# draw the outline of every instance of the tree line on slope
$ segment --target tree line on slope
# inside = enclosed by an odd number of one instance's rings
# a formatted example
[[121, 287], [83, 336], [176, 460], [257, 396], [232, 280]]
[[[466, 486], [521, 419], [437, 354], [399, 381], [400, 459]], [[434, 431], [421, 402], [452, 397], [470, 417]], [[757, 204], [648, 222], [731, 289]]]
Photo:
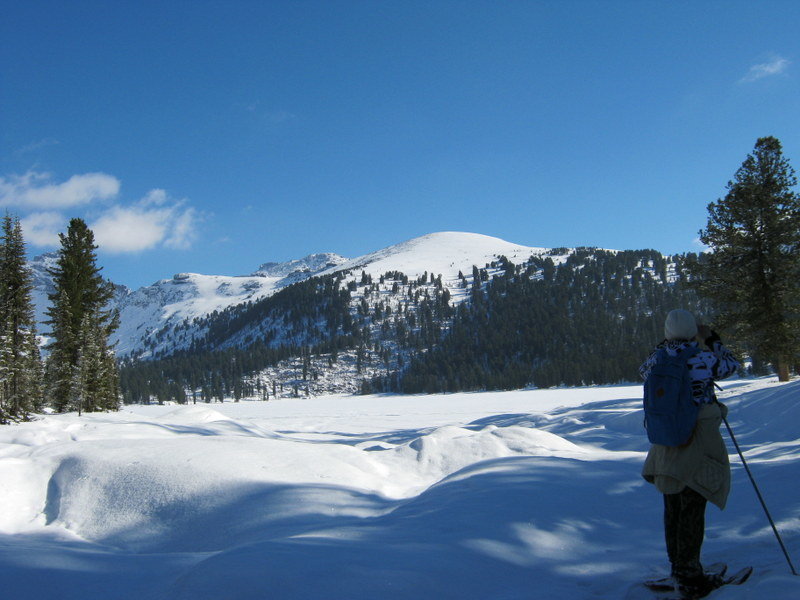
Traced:
[[[607, 384], [636, 380], [638, 363], [659, 338], [661, 317], [673, 306], [696, 306], [702, 303], [686, 284], [685, 263], [695, 257], [674, 256], [666, 259], [654, 251], [609, 252], [601, 250], [579, 249], [557, 267], [550, 258], [533, 258], [520, 267], [503, 258], [500, 262], [502, 273], [494, 277], [483, 287], [473, 286], [471, 301], [460, 306], [447, 335], [435, 347], [415, 357], [401, 379], [397, 390], [407, 393], [495, 389], [514, 389], [531, 385], [541, 387]], [[668, 261], [675, 274], [675, 282], [667, 279]]]
[[[357, 360], [374, 360], [385, 365], [381, 377], [366, 378], [361, 391], [451, 391], [463, 389], [504, 389], [533, 384], [543, 387], [562, 384], [611, 383], [631, 379], [632, 366], [656, 336], [651, 314], [676, 304], [697, 303], [696, 295], [679, 282], [684, 277], [684, 257], [665, 258], [655, 251], [608, 252], [582, 248], [557, 266], [551, 257], [533, 258], [523, 265], [513, 265], [504, 257], [460, 280], [470, 298], [455, 307], [440, 277], [425, 275], [411, 282], [403, 273], [387, 273], [374, 282], [368, 275], [346, 281], [344, 274], [312, 279], [246, 306], [236, 307], [213, 317], [205, 347], [198, 341], [192, 349], [155, 361], [134, 361], [123, 365], [122, 378], [126, 403], [149, 399], [206, 400], [253, 395], [254, 374], [293, 356], [336, 355], [350, 350]], [[250, 338], [250, 344], [225, 347], [226, 340]], [[579, 368], [569, 364], [579, 352], [587, 355]], [[668, 280], [667, 266], [674, 272]]]
[[[441, 338], [441, 328], [451, 313], [450, 294], [439, 279], [425, 274], [414, 280], [398, 272], [385, 273], [374, 281], [371, 275], [362, 272], [360, 280], [347, 278], [349, 273], [341, 272], [331, 275], [314, 277], [287, 287], [268, 297], [217, 312], [194, 324], [206, 334], [194, 340], [188, 349], [150, 361], [128, 360], [122, 362], [121, 378], [124, 402], [146, 402], [153, 398], [159, 401], [220, 400], [225, 397], [266, 396], [268, 391], [256, 389], [259, 384], [252, 375], [292, 357], [327, 355], [332, 366], [341, 353], [350, 353], [360, 374], [362, 364], [373, 362], [392, 364], [402, 363], [402, 354], [431, 347]], [[295, 386], [314, 375], [304, 368], [303, 379], [271, 382], [278, 386]]]

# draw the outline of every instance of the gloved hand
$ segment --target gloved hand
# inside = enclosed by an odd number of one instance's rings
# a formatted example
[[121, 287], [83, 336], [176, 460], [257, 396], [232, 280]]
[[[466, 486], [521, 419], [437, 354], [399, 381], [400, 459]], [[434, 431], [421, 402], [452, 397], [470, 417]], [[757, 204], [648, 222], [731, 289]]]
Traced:
[[698, 327], [697, 339], [702, 342], [706, 344], [711, 349], [713, 342], [720, 339], [717, 333], [713, 331], [710, 327], [700, 324]]

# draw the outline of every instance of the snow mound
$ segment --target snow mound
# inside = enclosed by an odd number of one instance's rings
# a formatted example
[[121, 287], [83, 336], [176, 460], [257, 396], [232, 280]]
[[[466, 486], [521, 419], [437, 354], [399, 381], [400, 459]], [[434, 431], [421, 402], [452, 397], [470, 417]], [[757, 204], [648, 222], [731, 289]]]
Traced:
[[544, 431], [519, 427], [498, 428], [492, 425], [478, 431], [452, 426], [441, 427], [430, 433], [420, 437], [394, 450], [398, 456], [415, 461], [418, 469], [432, 480], [439, 480], [469, 465], [486, 460], [518, 455], [548, 456], [583, 453], [580, 447], [557, 435]]
[[327, 447], [256, 437], [222, 435], [176, 429], [171, 437], [145, 439], [133, 444], [121, 445], [113, 441], [84, 442], [70, 453], [51, 457], [52, 474], [43, 489], [25, 492], [43, 509], [47, 525], [66, 529], [84, 539], [117, 547], [138, 550], [201, 551], [216, 550], [236, 542], [231, 532], [263, 519], [264, 512], [283, 518], [308, 511], [309, 502], [277, 491], [303, 486], [369, 490], [380, 485], [382, 474], [363, 451], [347, 446], [337, 445]]
[[231, 418], [211, 408], [203, 406], [192, 405], [192, 406], [181, 407], [175, 410], [169, 412], [159, 417], [159, 421], [171, 421], [175, 420], [202, 423], [211, 423], [217, 421], [232, 421]]
[[121, 457], [113, 447], [106, 447], [105, 457], [99, 454], [70, 456], [61, 461], [48, 483], [45, 508], [46, 524], [63, 527], [86, 539], [103, 542], [112, 546], [123, 545], [130, 547], [140, 540], [156, 539], [166, 533], [183, 518], [204, 507], [198, 506], [197, 493], [205, 489], [218, 487], [218, 482], [204, 481], [196, 470], [187, 465], [175, 472], [169, 462], [132, 460]]

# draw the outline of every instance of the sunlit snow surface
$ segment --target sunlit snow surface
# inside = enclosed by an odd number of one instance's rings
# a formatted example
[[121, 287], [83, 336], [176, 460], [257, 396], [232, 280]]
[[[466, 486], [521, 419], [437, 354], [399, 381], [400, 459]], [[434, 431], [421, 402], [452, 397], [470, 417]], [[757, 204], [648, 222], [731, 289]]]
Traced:
[[[0, 427], [0, 597], [20, 599], [365, 599], [386, 598], [531, 599], [645, 598], [636, 582], [667, 571], [662, 539], [660, 495], [638, 476], [647, 446], [641, 427], [640, 386], [421, 396], [338, 397], [186, 406], [129, 407], [117, 414], [48, 416], [31, 423]], [[723, 395], [730, 408], [730, 420], [791, 554], [800, 562], [800, 382], [780, 385], [770, 379], [729, 382]], [[757, 568], [750, 583], [717, 591], [711, 598], [800, 598], [800, 578], [793, 578], [737, 457], [732, 456], [735, 486], [725, 512], [709, 506], [704, 561]]]

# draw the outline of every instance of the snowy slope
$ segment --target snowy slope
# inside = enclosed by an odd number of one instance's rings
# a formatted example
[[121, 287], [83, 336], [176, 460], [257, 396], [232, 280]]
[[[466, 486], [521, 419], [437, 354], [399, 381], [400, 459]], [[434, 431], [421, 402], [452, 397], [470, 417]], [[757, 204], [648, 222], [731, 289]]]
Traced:
[[[287, 286], [310, 277], [344, 262], [345, 258], [328, 252], [282, 263], [264, 263], [250, 276], [229, 276], [180, 273], [134, 291], [119, 285], [114, 303], [120, 312], [120, 326], [111, 339], [118, 344], [116, 349], [119, 356], [134, 354], [145, 355], [167, 348], [180, 348], [190, 343], [193, 336], [203, 333], [192, 328], [192, 322], [213, 312], [270, 295]], [[52, 279], [46, 270], [55, 266], [56, 252], [36, 257], [30, 264], [34, 278], [34, 302], [40, 331], [47, 332], [47, 326], [42, 325], [48, 304], [48, 294], [53, 292]]]
[[281, 279], [286, 285], [293, 281], [299, 281], [311, 275], [315, 275], [327, 269], [331, 269], [347, 262], [346, 258], [334, 253], [320, 253], [310, 255], [302, 259], [288, 261], [282, 263], [270, 262], [262, 264], [252, 275]]
[[39, 333], [43, 333], [43, 328], [41, 324], [47, 319], [45, 312], [48, 306], [48, 295], [53, 293], [54, 289], [51, 276], [48, 271], [56, 266], [57, 252], [52, 252], [36, 256], [28, 265], [31, 271], [33, 288], [32, 294], [32, 298], [34, 306], [36, 322], [41, 325], [38, 326]]
[[[337, 397], [214, 405], [129, 407], [117, 414], [48, 416], [31, 423], [0, 427], [0, 574], [4, 594], [19, 599], [316, 599], [548, 599], [643, 598], [637, 580], [667, 571], [661, 532], [661, 497], [638, 476], [647, 444], [641, 428], [640, 386], [424, 396]], [[800, 465], [800, 381], [748, 380], [725, 384], [729, 417], [791, 553], [800, 558], [800, 500], [796, 494]], [[709, 506], [704, 560], [755, 565], [756, 573], [745, 586], [715, 591], [711, 600], [758, 598], [781, 600], [800, 597], [800, 579], [791, 576], [738, 459], [733, 456], [733, 492], [725, 512]]]
[[[548, 249], [522, 246], [484, 235], [455, 232], [442, 232], [419, 237], [357, 258], [341, 262], [319, 273], [323, 275], [341, 274], [339, 285], [349, 289], [351, 314], [374, 314], [379, 304], [382, 310], [387, 306], [395, 314], [411, 304], [410, 312], [417, 311], [416, 301], [412, 302], [406, 286], [398, 286], [395, 276], [398, 272], [406, 276], [406, 281], [414, 282], [415, 289], [435, 296], [437, 292], [434, 277], [441, 277], [442, 286], [449, 291], [449, 302], [455, 305], [468, 297], [468, 290], [459, 277], [459, 271], [471, 282], [473, 267], [487, 268], [491, 275], [500, 269], [488, 266], [502, 255], [521, 263], [532, 256], [548, 253]], [[268, 337], [276, 344], [313, 345], [317, 339], [303, 339], [303, 333], [309, 329], [295, 330], [287, 327], [283, 314], [276, 314], [244, 322], [240, 328], [228, 334], [228, 338], [218, 344], [222, 348], [240, 346], [250, 340]], [[378, 373], [374, 372], [353, 379], [346, 385], [315, 385], [318, 389], [315, 393], [339, 393], [358, 390], [362, 379]], [[389, 334], [381, 329], [382, 323], [377, 319], [366, 324], [376, 338], [390, 345]], [[347, 362], [339, 362], [319, 370], [341, 380], [347, 367]], [[567, 259], [569, 250], [562, 255], [553, 257], [556, 263]], [[375, 354], [366, 362], [383, 362]], [[415, 281], [426, 273], [426, 284]], [[368, 284], [362, 280], [364, 274], [369, 275]], [[384, 282], [383, 274], [392, 273]]]
[[471, 274], [473, 265], [482, 268], [503, 255], [513, 262], [520, 263], [534, 255], [546, 254], [550, 249], [517, 245], [501, 239], [480, 234], [459, 232], [438, 232], [412, 239], [345, 262], [328, 272], [349, 269], [359, 274], [362, 270], [371, 275], [380, 275], [389, 271], [399, 271], [411, 277], [417, 277], [426, 272], [430, 275], [442, 274], [445, 281], [455, 280], [460, 270], [466, 277]]
[[[192, 273], [180, 273], [134, 291], [120, 286], [116, 301], [122, 323], [113, 337], [119, 356], [148, 356], [160, 351], [184, 348], [205, 332], [193, 326], [195, 319], [201, 319], [214, 312], [271, 295], [287, 286], [316, 275], [328, 274], [343, 270], [352, 270], [350, 279], [357, 279], [363, 271], [377, 277], [389, 271], [399, 271], [414, 279], [426, 272], [432, 275], [442, 275], [444, 285], [452, 290], [454, 302], [464, 296], [458, 290], [458, 272], [470, 277], [473, 265], [481, 268], [503, 255], [513, 262], [522, 262], [531, 256], [545, 254], [548, 249], [523, 246], [485, 235], [457, 232], [441, 232], [423, 236], [353, 259], [348, 259], [332, 253], [313, 254], [301, 259], [280, 263], [273, 262], [263, 263], [253, 274], [246, 276], [207, 275]], [[47, 294], [52, 292], [52, 283], [46, 269], [54, 266], [56, 252], [36, 257], [30, 264], [34, 274], [34, 300], [38, 322], [42, 323], [48, 302]], [[47, 327], [40, 324], [40, 331], [45, 332]], [[556, 263], [564, 257], [554, 257]]]
[[203, 333], [192, 327], [194, 320], [229, 307], [269, 296], [289, 285], [313, 276], [326, 269], [341, 263], [346, 259], [334, 254], [326, 253], [313, 255], [284, 263], [266, 263], [250, 276], [229, 276], [180, 273], [135, 291], [122, 300], [118, 305], [120, 312], [120, 327], [113, 337], [113, 341], [118, 341], [117, 352], [121, 357], [136, 353], [145, 357], [151, 352], [167, 349], [172, 350], [186, 347], [194, 337]]

